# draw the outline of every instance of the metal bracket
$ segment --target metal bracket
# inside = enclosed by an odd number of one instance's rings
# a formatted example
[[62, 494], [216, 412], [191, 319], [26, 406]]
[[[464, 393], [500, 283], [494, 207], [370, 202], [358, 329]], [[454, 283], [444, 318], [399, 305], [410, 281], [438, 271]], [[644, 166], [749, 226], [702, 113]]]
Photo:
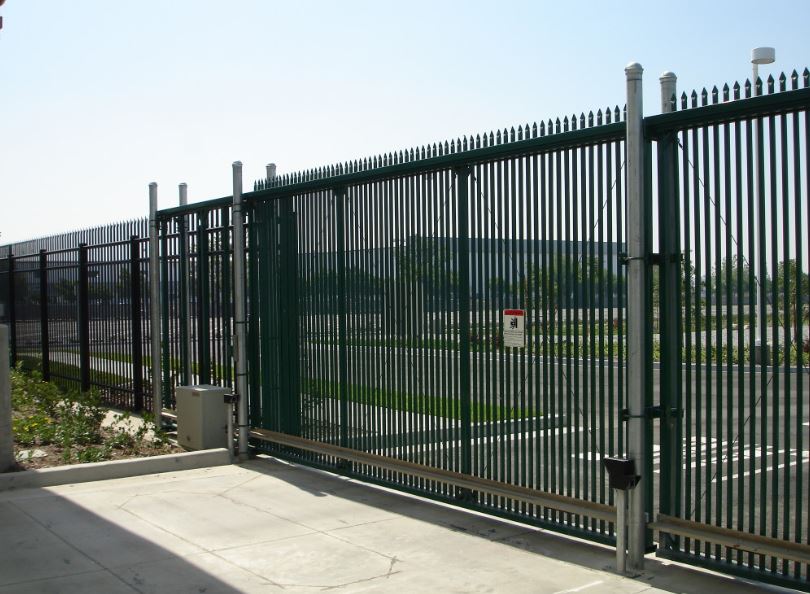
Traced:
[[673, 408], [667, 409], [659, 405], [654, 405], [645, 408], [643, 413], [638, 415], [631, 415], [628, 408], [619, 409], [620, 419], [622, 422], [626, 422], [633, 418], [643, 418], [649, 420], [667, 418], [681, 418], [685, 415], [683, 409]]
[[659, 266], [664, 262], [669, 262], [673, 263], [678, 262], [683, 262], [685, 258], [683, 253], [672, 254], [665, 256], [659, 253], [651, 253], [646, 256], [638, 256], [630, 257], [626, 252], [620, 252], [618, 255], [619, 264], [624, 265], [628, 265], [631, 260], [644, 260], [648, 265]]

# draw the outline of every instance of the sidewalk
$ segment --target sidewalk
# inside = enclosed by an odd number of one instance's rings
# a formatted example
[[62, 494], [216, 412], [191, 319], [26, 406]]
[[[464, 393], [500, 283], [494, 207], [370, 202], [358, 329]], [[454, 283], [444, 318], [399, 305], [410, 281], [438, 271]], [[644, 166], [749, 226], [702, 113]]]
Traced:
[[456, 592], [617, 593], [658, 592], [738, 594], [780, 590], [649, 559], [647, 572], [633, 579], [613, 574], [614, 550], [505, 522], [263, 457], [245, 464], [81, 484], [0, 493], [0, 594], [46, 592], [72, 593], [177, 592], [313, 592], [333, 589], [342, 592]]

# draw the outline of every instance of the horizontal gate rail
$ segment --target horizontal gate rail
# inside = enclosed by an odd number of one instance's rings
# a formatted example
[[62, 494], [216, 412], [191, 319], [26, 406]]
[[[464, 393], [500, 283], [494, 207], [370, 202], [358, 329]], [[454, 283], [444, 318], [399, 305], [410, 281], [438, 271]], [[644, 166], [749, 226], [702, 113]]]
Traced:
[[351, 449], [268, 430], [252, 428], [250, 433], [251, 437], [276, 444], [300, 449], [357, 463], [371, 466], [427, 480], [440, 482], [460, 488], [498, 497], [502, 497], [550, 509], [615, 523], [616, 515], [615, 506], [566, 496], [556, 493], [527, 488], [441, 469], [428, 467], [410, 462]]
[[744, 551], [802, 563], [810, 563], [810, 545], [783, 540], [749, 533], [695, 521], [659, 514], [656, 520], [648, 524], [649, 528], [662, 533], [681, 536], [724, 546], [739, 551]]

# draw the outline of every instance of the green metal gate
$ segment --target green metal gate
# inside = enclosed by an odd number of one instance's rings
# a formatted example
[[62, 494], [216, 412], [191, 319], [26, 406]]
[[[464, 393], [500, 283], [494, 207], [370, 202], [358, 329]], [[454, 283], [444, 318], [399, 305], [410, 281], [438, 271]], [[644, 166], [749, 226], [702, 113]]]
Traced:
[[657, 469], [659, 555], [807, 590], [810, 522], [806, 471], [808, 462], [808, 350], [808, 273], [808, 155], [810, 91], [806, 69], [801, 89], [798, 73], [767, 81], [767, 90], [736, 85], [672, 98], [671, 113], [645, 119], [645, 132], [657, 152], [659, 244], [660, 403], [660, 462]]
[[[390, 485], [612, 543], [612, 497], [601, 462], [602, 456], [622, 453], [624, 437], [619, 412], [624, 405], [624, 275], [621, 263], [624, 224], [623, 155], [624, 126], [619, 108], [396, 153], [306, 174], [263, 181], [246, 199], [252, 207], [249, 236], [250, 335], [251, 357], [251, 421], [258, 427], [465, 477], [591, 503], [593, 515], [568, 513], [439, 480], [428, 480], [373, 464], [348, 463], [339, 456], [317, 455], [287, 446], [269, 446], [275, 452]], [[505, 346], [503, 332], [504, 310], [525, 311], [525, 333], [521, 346]]]

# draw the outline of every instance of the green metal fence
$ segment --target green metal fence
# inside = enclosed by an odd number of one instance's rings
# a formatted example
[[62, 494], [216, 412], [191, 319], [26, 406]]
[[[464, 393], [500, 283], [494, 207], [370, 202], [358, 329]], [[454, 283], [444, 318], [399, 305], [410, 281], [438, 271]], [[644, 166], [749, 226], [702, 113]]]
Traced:
[[[810, 291], [808, 284], [808, 138], [809, 77], [806, 69], [801, 81], [798, 74], [767, 81], [765, 89], [736, 85], [673, 98], [673, 113], [646, 119], [646, 132], [657, 144], [661, 254], [660, 291], [661, 397], [664, 413], [660, 431], [660, 513], [691, 522], [794, 543], [807, 543], [810, 524], [807, 483], [808, 449], [808, 399], [810, 348], [808, 314]], [[659, 554], [807, 588], [808, 563], [740, 551], [706, 533], [704, 539], [662, 534]]]
[[[291, 177], [263, 181], [245, 198], [251, 206], [249, 277], [251, 312], [251, 358], [251, 424], [429, 467], [606, 504], [613, 503], [600, 459], [623, 450], [623, 433], [618, 411], [623, 407], [624, 280], [619, 254], [623, 251], [623, 125], [619, 108], [431, 146]], [[583, 516], [559, 513], [370, 467], [319, 456], [309, 460], [367, 478], [603, 540], [612, 539], [612, 525]], [[525, 337], [521, 348], [503, 345], [503, 310], [525, 310]]]
[[[604, 542], [615, 542], [613, 498], [601, 459], [628, 454], [628, 420], [641, 424], [647, 455], [641, 468], [644, 510], [650, 518], [647, 545], [657, 542], [659, 555], [808, 590], [810, 519], [807, 484], [810, 461], [810, 308], [808, 216], [810, 72], [751, 87], [746, 85], [671, 98], [664, 113], [643, 119], [646, 226], [644, 256], [628, 258], [628, 183], [625, 115], [617, 108], [455, 140], [258, 182], [245, 196], [247, 289], [248, 415], [258, 449], [408, 491]], [[80, 383], [103, 385], [98, 361], [118, 361], [124, 371], [139, 369], [144, 375], [116, 388], [137, 398], [152, 366], [143, 346], [149, 333], [146, 287], [141, 287], [130, 320], [114, 320], [115, 304], [92, 293], [140, 278], [149, 255], [139, 239], [109, 237], [86, 246], [56, 245], [0, 260], [0, 276], [15, 356], [34, 358], [53, 375], [53, 350], [64, 328], [76, 328], [78, 348], [59, 357], [76, 357]], [[234, 387], [232, 199], [228, 197], [159, 211], [163, 405], [171, 408], [176, 385], [206, 383]], [[649, 382], [643, 390], [644, 411], [628, 413], [628, 265], [649, 271], [652, 308], [640, 314]], [[77, 286], [75, 316], [59, 302], [61, 275]], [[114, 346], [108, 336], [129, 336], [131, 346]]]
[[144, 337], [150, 332], [148, 322], [142, 314], [148, 304], [147, 287], [146, 220], [121, 223], [19, 243], [4, 249], [0, 261], [0, 320], [10, 325], [12, 362], [41, 372], [44, 378], [58, 383], [68, 389], [97, 390], [108, 405], [140, 411], [150, 405], [146, 387], [150, 378], [145, 351]]

